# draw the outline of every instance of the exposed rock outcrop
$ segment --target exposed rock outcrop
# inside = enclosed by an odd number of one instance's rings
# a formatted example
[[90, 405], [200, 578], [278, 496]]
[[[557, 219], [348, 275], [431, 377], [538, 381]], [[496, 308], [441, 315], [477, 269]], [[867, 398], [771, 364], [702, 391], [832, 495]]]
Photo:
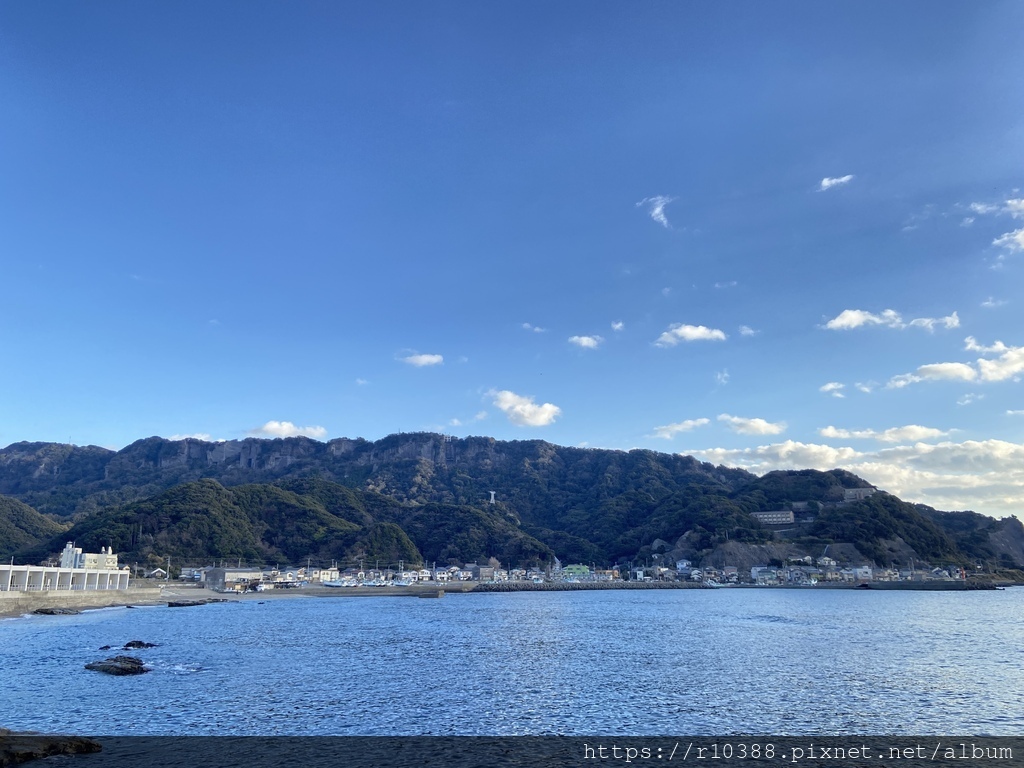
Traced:
[[101, 672], [116, 676], [123, 676], [143, 674], [149, 671], [144, 665], [142, 660], [136, 657], [126, 656], [116, 656], [100, 661], [92, 662], [85, 665], [85, 669]]

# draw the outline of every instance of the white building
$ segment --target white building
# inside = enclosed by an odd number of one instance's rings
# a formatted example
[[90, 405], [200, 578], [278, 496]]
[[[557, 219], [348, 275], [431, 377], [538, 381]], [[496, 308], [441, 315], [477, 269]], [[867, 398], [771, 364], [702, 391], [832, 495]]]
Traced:
[[118, 556], [112, 552], [112, 548], [102, 546], [100, 554], [84, 553], [82, 549], [74, 546], [74, 542], [68, 542], [62, 553], [60, 567], [66, 569], [83, 569], [118, 570]]
[[109, 548], [102, 548], [100, 554], [84, 553], [70, 541], [61, 555], [61, 566], [0, 565], [0, 591], [80, 591], [128, 589], [130, 574], [127, 567], [117, 568], [117, 555]]

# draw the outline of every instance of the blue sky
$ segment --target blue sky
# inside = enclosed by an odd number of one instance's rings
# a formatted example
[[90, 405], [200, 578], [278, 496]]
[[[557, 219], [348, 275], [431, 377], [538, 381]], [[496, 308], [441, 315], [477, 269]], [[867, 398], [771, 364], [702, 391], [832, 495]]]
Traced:
[[4, 322], [0, 330], [0, 445], [34, 439], [120, 447], [148, 435], [366, 437], [424, 430], [621, 449], [644, 447], [752, 469], [845, 467], [909, 500], [1002, 516], [1024, 509], [1024, 90], [1020, 3], [466, 3], [9, 3], [0, 8], [0, 270]]

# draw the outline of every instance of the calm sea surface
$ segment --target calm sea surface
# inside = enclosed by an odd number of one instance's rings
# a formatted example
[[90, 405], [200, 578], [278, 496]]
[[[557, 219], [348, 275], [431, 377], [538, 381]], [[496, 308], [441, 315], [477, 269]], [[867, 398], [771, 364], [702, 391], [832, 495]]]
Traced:
[[[376, 597], [251, 601], [186, 608], [106, 609], [68, 617], [34, 617], [0, 621], [0, 727], [110, 735], [418, 735], [883, 734], [965, 733], [1003, 735], [1024, 734], [1024, 589], [968, 593], [723, 589], [450, 595], [440, 600]], [[117, 678], [83, 670], [84, 663], [112, 655], [96, 649], [136, 639], [162, 644], [137, 652], [154, 670], [139, 677]]]

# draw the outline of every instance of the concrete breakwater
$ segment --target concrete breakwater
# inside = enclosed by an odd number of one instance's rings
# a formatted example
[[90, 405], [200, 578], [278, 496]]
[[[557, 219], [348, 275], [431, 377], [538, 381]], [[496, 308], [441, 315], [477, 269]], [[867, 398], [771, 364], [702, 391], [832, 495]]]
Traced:
[[158, 588], [129, 588], [118, 590], [15, 592], [0, 592], [0, 616], [18, 615], [32, 612], [40, 608], [63, 608], [82, 609], [106, 607], [119, 605], [152, 604], [160, 601], [162, 591]]
[[711, 588], [699, 583], [687, 582], [652, 582], [624, 581], [606, 582], [546, 582], [542, 583], [524, 582], [484, 582], [476, 585], [472, 592], [530, 592], [553, 591], [615, 590], [689, 589], [706, 589]]

